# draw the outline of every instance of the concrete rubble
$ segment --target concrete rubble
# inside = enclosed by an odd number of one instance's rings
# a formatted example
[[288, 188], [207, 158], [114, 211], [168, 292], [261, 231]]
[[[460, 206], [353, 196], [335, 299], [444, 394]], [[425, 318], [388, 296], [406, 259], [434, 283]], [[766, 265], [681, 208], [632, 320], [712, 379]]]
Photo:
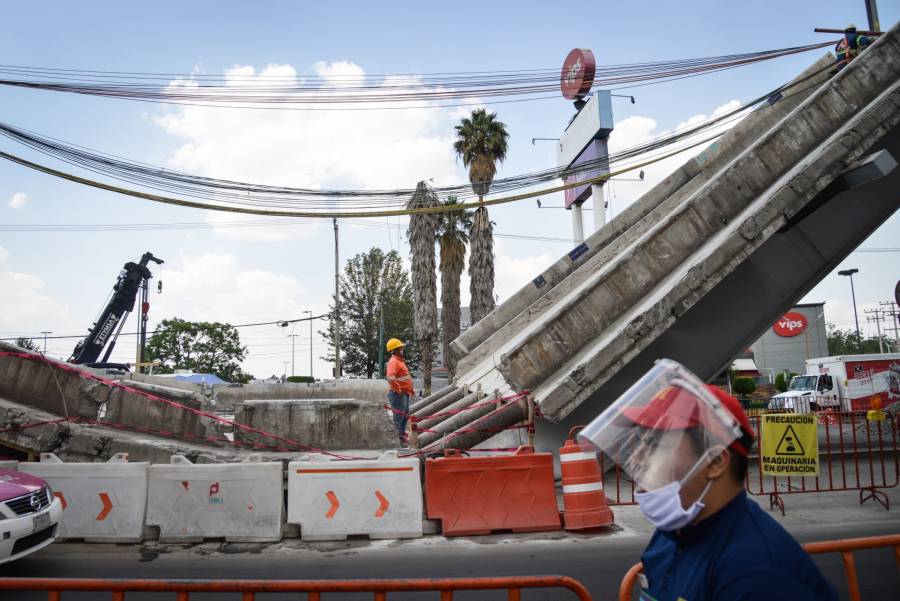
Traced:
[[[20, 458], [36, 459], [40, 453], [52, 452], [66, 461], [104, 461], [117, 453], [128, 453], [131, 460], [167, 464], [173, 454], [182, 454], [197, 463], [234, 462], [261, 450], [268, 459], [283, 461], [318, 455], [309, 451], [267, 451], [267, 447], [289, 446], [274, 438], [230, 428], [221, 409], [236, 411], [237, 422], [310, 447], [341, 451], [345, 454], [369, 456], [372, 451], [397, 447], [391, 417], [383, 407], [386, 384], [382, 381], [356, 381], [335, 383], [231, 387], [220, 402], [216, 390], [166, 378], [143, 375], [116, 376], [28, 353], [29, 358], [0, 356], [0, 455], [4, 447]], [[0, 342], [0, 352], [27, 353], [14, 345]], [[250, 395], [271, 399], [281, 386], [282, 400], [245, 400]], [[93, 377], [120, 382], [124, 387], [108, 384]], [[165, 400], [161, 401], [146, 397], [141, 391]]]

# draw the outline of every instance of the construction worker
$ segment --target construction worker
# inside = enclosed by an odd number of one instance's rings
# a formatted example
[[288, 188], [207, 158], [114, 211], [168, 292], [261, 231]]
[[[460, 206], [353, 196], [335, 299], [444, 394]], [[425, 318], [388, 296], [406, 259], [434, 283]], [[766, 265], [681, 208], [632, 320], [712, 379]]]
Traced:
[[391, 338], [386, 344], [386, 349], [391, 355], [386, 371], [386, 375], [389, 385], [388, 397], [390, 405], [394, 410], [393, 414], [394, 424], [398, 431], [401, 445], [408, 443], [408, 438], [406, 431], [410, 401], [410, 397], [415, 393], [410, 372], [404, 360], [403, 350], [406, 344], [395, 338]]
[[675, 361], [662, 360], [578, 435], [580, 442], [613, 458], [635, 482], [635, 497], [642, 513], [657, 528], [642, 556], [641, 599], [660, 601], [683, 599], [693, 601], [714, 600], [838, 600], [834, 589], [794, 538], [755, 502], [748, 498], [744, 484], [754, 433], [738, 400], [717, 388], [703, 384], [696, 376]]
[[850, 23], [844, 31], [844, 36], [835, 47], [837, 71], [839, 71], [852, 61], [857, 55], [868, 47], [873, 42], [871, 38], [857, 33], [856, 25]]

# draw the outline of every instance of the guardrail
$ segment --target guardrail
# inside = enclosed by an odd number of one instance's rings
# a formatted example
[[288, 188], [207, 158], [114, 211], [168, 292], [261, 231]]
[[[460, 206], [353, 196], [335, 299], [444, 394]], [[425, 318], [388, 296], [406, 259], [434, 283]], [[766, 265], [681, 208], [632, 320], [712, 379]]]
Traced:
[[124, 601], [128, 592], [165, 592], [176, 593], [178, 601], [189, 601], [191, 593], [242, 593], [242, 601], [255, 601], [256, 593], [307, 593], [308, 601], [319, 601], [324, 593], [372, 593], [375, 601], [386, 601], [389, 592], [439, 592], [440, 601], [452, 601], [455, 591], [507, 590], [510, 601], [520, 601], [523, 589], [565, 588], [581, 601], [591, 601], [591, 596], [587, 589], [578, 581], [566, 576], [523, 576], [509, 577], [431, 579], [310, 580], [163, 580], [129, 579], [0, 578], [0, 591], [47, 591], [49, 601], [60, 601], [63, 592], [78, 591], [111, 592], [113, 601]]
[[[815, 542], [802, 545], [805, 551], [810, 554], [820, 554], [836, 552], [841, 553], [851, 601], [861, 601], [858, 577], [853, 552], [858, 550], [893, 547], [898, 568], [900, 572], [900, 535], [887, 535], [882, 536]], [[628, 570], [620, 585], [618, 597], [618, 601], [631, 601], [634, 587], [638, 577], [643, 568], [642, 563], [637, 563]]]

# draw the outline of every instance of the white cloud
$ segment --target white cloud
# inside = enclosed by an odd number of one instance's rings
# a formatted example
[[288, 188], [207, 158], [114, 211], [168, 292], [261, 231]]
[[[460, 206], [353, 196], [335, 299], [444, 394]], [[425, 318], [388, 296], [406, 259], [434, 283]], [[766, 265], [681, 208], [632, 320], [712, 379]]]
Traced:
[[0, 246], [0, 288], [3, 292], [0, 296], [0, 331], [4, 331], [3, 338], [27, 333], [34, 335], [44, 329], [57, 330], [73, 326], [69, 307], [53, 298], [46, 290], [46, 283], [40, 278], [31, 274], [13, 271], [10, 267], [9, 252]]
[[[316, 316], [328, 311], [329, 291], [306, 288], [294, 275], [247, 267], [233, 254], [206, 253], [201, 255], [185, 255], [156, 269], [155, 276], [163, 282], [163, 293], [151, 295], [151, 328], [161, 320], [175, 316], [192, 321], [216, 321], [238, 324], [302, 318], [308, 309]], [[308, 324], [304, 323], [288, 329], [270, 325], [239, 329], [242, 342], [249, 347], [250, 353], [243, 365], [245, 370], [262, 377], [282, 372], [282, 361], [291, 359], [289, 332], [301, 334], [296, 347], [298, 373], [307, 374], [309, 362]], [[330, 368], [317, 357], [326, 353], [317, 332], [325, 327], [325, 321], [315, 321], [313, 338], [316, 377], [330, 376]]]
[[[175, 108], [155, 120], [167, 133], [184, 141], [167, 162], [172, 168], [213, 177], [276, 185], [313, 188], [352, 188], [375, 189], [413, 188], [418, 180], [434, 178], [434, 185], [459, 182], [463, 174], [456, 162], [452, 144], [456, 113], [453, 109], [421, 108], [376, 111], [240, 110], [216, 107], [183, 106]], [[295, 85], [302, 81], [290, 65], [269, 65], [260, 72], [249, 66], [235, 67], [227, 72], [227, 83], [238, 91], [242, 86], [265, 83], [265, 77], [279, 75], [279, 83]], [[330, 85], [348, 85], [352, 80], [347, 78], [365, 73], [360, 66], [349, 61], [315, 64], [315, 73]], [[410, 78], [389, 77], [382, 80], [382, 85], [404, 85]], [[173, 82], [173, 86], [197, 86], [193, 81]]]
[[8, 204], [14, 209], [19, 209], [24, 207], [28, 204], [30, 200], [28, 196], [23, 192], [18, 192], [13, 195]]

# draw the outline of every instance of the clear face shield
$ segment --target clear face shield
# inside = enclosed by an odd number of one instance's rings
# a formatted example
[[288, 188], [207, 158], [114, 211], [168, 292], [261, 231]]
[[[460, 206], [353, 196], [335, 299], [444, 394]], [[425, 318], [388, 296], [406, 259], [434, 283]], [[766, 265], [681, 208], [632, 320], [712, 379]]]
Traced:
[[637, 488], [643, 491], [653, 491], [687, 478], [705, 461], [710, 460], [742, 435], [737, 420], [693, 373], [673, 360], [661, 360], [646, 374], [608, 408], [578, 434], [580, 444], [602, 451], [620, 466], [634, 481]]

